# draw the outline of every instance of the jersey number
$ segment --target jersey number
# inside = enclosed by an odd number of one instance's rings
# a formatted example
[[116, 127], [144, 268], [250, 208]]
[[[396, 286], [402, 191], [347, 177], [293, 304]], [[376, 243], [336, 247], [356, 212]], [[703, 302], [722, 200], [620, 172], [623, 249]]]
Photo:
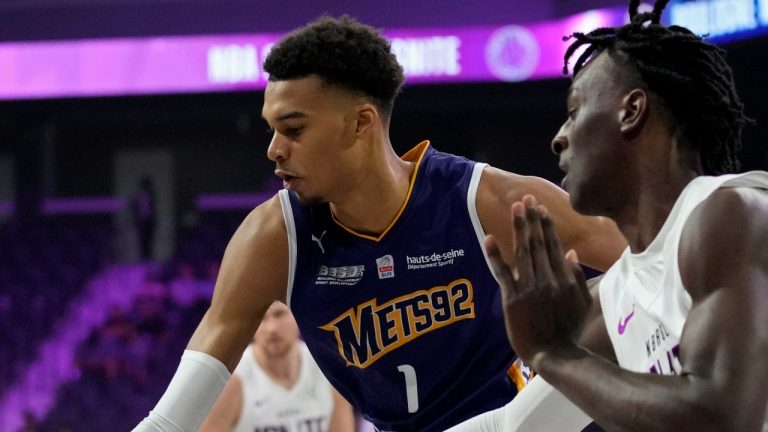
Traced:
[[404, 364], [399, 366], [398, 365], [398, 370], [404, 374], [406, 390], [406, 394], [409, 414], [417, 412], [419, 407], [418, 398], [418, 394], [417, 379], [415, 369], [410, 365]]

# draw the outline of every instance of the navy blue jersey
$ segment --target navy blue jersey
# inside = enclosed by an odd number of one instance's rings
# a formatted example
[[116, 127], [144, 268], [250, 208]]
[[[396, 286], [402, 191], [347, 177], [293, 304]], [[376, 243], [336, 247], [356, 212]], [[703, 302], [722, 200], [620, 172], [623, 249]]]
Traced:
[[335, 221], [328, 204], [301, 205], [295, 195], [283, 189], [280, 194], [289, 237], [289, 284], [288, 301], [312, 355], [333, 385], [381, 431], [441, 431], [479, 413], [503, 406], [517, 393], [506, 372], [515, 358], [505, 335], [498, 285], [491, 272], [481, 244], [484, 235], [475, 208], [476, 191], [484, 165], [436, 151], [425, 141], [402, 158], [417, 162], [404, 206], [389, 227], [377, 237], [356, 232]]

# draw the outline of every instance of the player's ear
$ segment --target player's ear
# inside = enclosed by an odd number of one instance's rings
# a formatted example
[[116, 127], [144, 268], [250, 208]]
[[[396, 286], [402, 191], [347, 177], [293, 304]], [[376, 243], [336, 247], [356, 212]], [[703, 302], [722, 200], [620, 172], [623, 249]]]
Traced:
[[618, 113], [621, 133], [626, 136], [632, 137], [636, 135], [641, 128], [647, 116], [648, 106], [648, 94], [644, 89], [636, 88], [628, 92], [623, 98], [621, 102], [621, 108]]
[[372, 103], [365, 103], [358, 106], [355, 131], [359, 136], [370, 131], [371, 127], [379, 121], [379, 113], [377, 108]]

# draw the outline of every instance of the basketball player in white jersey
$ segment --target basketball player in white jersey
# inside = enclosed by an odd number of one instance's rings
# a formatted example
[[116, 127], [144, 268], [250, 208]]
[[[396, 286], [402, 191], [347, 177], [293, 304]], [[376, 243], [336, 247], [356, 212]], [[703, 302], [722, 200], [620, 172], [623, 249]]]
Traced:
[[274, 302], [267, 311], [254, 337], [254, 341], [244, 353], [242, 359], [200, 430], [206, 432], [355, 432], [355, 420], [351, 405], [335, 391], [317, 366], [304, 343], [300, 341], [298, 327], [288, 307], [280, 302]]
[[[615, 221], [630, 245], [590, 295], [572, 250], [565, 257], [547, 209], [531, 195], [512, 205], [517, 261], [514, 265], [501, 259], [494, 236], [485, 240], [501, 283], [508, 336], [517, 354], [561, 393], [608, 431], [765, 431], [768, 400], [768, 172], [759, 171], [728, 175], [739, 167], [735, 157], [745, 119], [723, 51], [680, 27], [659, 25], [660, 15], [667, 1], [658, 1], [651, 13], [638, 13], [639, 0], [630, 2], [631, 24], [578, 35], [565, 60], [580, 46], [588, 46], [574, 66], [574, 79], [567, 98], [568, 117], [551, 144], [567, 174], [564, 182], [574, 208], [582, 214], [608, 216]], [[558, 424], [551, 429], [530, 423], [520, 428], [516, 410], [557, 419], [565, 401], [545, 404], [555, 392], [537, 377], [510, 405], [474, 422], [475, 430], [579, 430], [580, 424]]]

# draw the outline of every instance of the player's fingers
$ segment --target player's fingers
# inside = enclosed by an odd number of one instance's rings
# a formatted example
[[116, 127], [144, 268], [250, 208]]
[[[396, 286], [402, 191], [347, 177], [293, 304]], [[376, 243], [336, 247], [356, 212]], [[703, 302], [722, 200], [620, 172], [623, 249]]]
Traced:
[[589, 290], [583, 271], [579, 263], [578, 255], [575, 250], [571, 249], [566, 253], [565, 257], [568, 264], [569, 270], [577, 285], [578, 291], [586, 305], [590, 305], [592, 301], [592, 297]]
[[541, 223], [541, 218], [539, 206], [535, 198], [531, 195], [526, 195], [523, 199], [526, 210], [526, 217], [528, 225], [529, 245], [532, 265], [535, 278], [535, 285], [544, 295], [551, 296], [556, 289], [556, 282], [554, 274], [552, 270]]
[[553, 222], [546, 207], [539, 205], [539, 210], [544, 242], [551, 270], [554, 277], [558, 282], [557, 286], [561, 289], [565, 289], [574, 285], [576, 281], [570, 267], [566, 262], [565, 255], [558, 235]]
[[516, 283], [519, 290], [528, 291], [533, 288], [535, 281], [529, 237], [529, 225], [526, 216], [526, 210], [523, 202], [516, 202], [512, 204], [511, 209], [515, 238], [515, 256], [514, 256], [517, 273]]

